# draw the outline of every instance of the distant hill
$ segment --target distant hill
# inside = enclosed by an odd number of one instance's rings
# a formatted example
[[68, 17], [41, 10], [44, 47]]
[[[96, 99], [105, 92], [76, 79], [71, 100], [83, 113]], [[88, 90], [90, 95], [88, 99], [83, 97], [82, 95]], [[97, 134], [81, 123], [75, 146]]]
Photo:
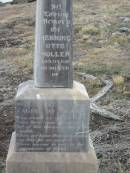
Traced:
[[0, 0], [0, 6], [4, 6], [8, 4], [12, 4], [12, 1], [5, 2], [1, 2]]
[[37, 0], [35, 0], [15, 0], [11, 3], [16, 4], [28, 3], [33, 2]]
[[4, 3], [0, 2], [0, 6], [4, 6]]

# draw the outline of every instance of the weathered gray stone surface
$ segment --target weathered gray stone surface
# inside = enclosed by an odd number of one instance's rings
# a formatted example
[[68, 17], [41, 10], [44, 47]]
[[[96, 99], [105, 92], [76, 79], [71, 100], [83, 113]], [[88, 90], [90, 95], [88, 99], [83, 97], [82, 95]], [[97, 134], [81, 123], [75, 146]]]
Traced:
[[85, 87], [81, 84], [77, 82], [74, 82], [74, 88], [38, 88], [34, 87], [33, 81], [29, 81], [20, 85], [16, 98], [16, 151], [32, 151], [55, 152], [86, 152], [88, 149], [88, 139], [89, 123], [90, 103]]
[[93, 148], [91, 141], [89, 139], [89, 148], [88, 152], [75, 153], [61, 152], [63, 153], [58, 152], [54, 153], [42, 152], [16, 152], [15, 147], [15, 134], [13, 134], [7, 158], [6, 165], [6, 173], [97, 173], [98, 169], [98, 165], [94, 149]]
[[35, 50], [34, 73], [34, 82], [36, 87], [72, 87], [73, 83], [72, 60], [73, 56], [72, 49], [72, 0], [38, 0], [37, 3], [36, 29], [36, 39]]

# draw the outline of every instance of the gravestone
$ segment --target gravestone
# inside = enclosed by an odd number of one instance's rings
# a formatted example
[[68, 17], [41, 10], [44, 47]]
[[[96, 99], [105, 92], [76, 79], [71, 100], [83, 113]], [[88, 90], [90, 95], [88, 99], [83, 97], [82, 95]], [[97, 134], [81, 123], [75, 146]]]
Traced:
[[38, 87], [72, 87], [73, 83], [72, 75], [72, 59], [73, 55], [72, 48], [72, 4], [71, 0], [41, 0], [43, 1], [38, 1], [37, 17], [36, 24], [36, 40], [35, 53], [34, 74], [35, 79], [34, 77], [35, 86]]
[[9, 173], [61, 173], [80, 173], [78, 172], [87, 173], [97, 173], [97, 162], [96, 157], [89, 134], [89, 125], [90, 101], [86, 90], [84, 86], [78, 82], [73, 81], [72, 61], [73, 57], [72, 44], [72, 0], [38, 0], [37, 3], [36, 28], [35, 58], [34, 65], [34, 79], [23, 83], [19, 86], [15, 100], [16, 104], [16, 118], [15, 133], [13, 133], [6, 162], [6, 172]]

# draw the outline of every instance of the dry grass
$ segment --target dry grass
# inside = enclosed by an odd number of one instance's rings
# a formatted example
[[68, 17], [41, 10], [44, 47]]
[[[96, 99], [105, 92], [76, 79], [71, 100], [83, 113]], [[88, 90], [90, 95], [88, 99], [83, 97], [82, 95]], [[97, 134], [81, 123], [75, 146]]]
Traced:
[[118, 34], [113, 34], [110, 39], [110, 44], [114, 46], [119, 47], [120, 46], [125, 47], [129, 44], [130, 36], [129, 36], [125, 34], [120, 34], [116, 33]]
[[10, 49], [6, 49], [6, 54], [8, 54], [8, 56], [13, 57], [20, 57], [24, 56], [30, 52], [30, 49], [24, 48], [8, 48]]
[[[126, 0], [125, 1], [119, 0], [113, 1], [115, 0], [97, 0], [99, 1], [82, 0], [82, 3], [77, 0], [75, 0], [74, 7], [74, 26], [75, 30], [74, 52], [80, 52], [80, 54], [84, 54], [78, 61], [74, 63], [74, 67], [75, 71], [92, 74], [100, 78], [108, 76], [112, 78], [113, 76], [114, 88], [114, 92], [110, 93], [111, 97], [114, 99], [123, 99], [130, 96], [130, 87], [125, 80], [126, 76], [130, 76], [130, 34], [126, 33], [120, 33], [119, 30], [122, 27], [126, 27], [130, 28], [130, 21], [124, 22], [120, 17], [130, 17], [130, 11], [129, 13], [130, 5], [130, 1]], [[87, 86], [90, 95], [94, 94], [99, 90], [100, 86], [97, 86], [92, 83], [91, 84], [87, 81], [85, 85]]]
[[25, 56], [16, 57], [18, 58], [14, 59], [14, 63], [15, 63], [19, 66], [20, 66], [26, 70], [30, 72], [32, 72], [33, 60], [33, 56], [31, 51], [28, 55], [27, 53]]
[[100, 29], [94, 26], [91, 26], [87, 27], [83, 27], [81, 31], [83, 34], [97, 35], [100, 34]]
[[124, 77], [120, 75], [117, 75], [113, 77], [113, 82], [114, 86], [123, 86], [125, 81], [125, 78]]

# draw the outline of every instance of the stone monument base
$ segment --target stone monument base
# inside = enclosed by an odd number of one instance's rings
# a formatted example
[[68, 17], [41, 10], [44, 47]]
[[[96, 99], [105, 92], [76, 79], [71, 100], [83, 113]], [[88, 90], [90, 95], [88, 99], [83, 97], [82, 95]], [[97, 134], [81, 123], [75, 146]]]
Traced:
[[98, 164], [94, 149], [91, 140], [89, 142], [89, 151], [85, 153], [85, 152], [70, 153], [68, 152], [42, 152], [16, 152], [15, 149], [15, 133], [13, 133], [10, 145], [6, 163], [6, 173], [97, 173], [98, 169]]
[[74, 81], [73, 88], [38, 88], [34, 87], [34, 81], [28, 81], [23, 83], [19, 86], [15, 101], [16, 101], [16, 124], [15, 128], [16, 134], [16, 151], [21, 152], [34, 152], [32, 151], [39, 152], [83, 152], [88, 150], [89, 130], [90, 99], [85, 88], [81, 83]]

